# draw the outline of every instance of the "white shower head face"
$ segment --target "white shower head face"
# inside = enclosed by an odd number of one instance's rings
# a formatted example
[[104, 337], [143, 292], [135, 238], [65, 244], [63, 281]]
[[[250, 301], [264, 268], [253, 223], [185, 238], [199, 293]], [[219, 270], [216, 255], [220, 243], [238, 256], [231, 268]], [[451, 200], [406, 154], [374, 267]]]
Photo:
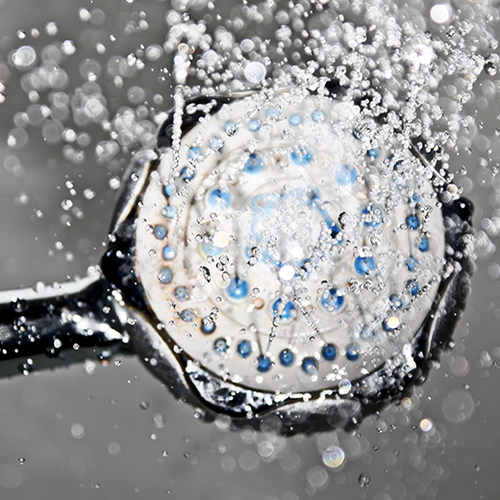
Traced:
[[145, 192], [136, 223], [135, 268], [152, 311], [162, 325], [161, 335], [195, 363], [221, 379], [264, 393], [304, 393], [345, 387], [371, 373], [411, 346], [436, 298], [445, 262], [445, 244], [443, 218], [433, 181], [435, 173], [412, 153], [394, 132], [372, 120], [368, 131], [360, 131], [360, 108], [354, 103], [291, 89], [269, 96], [259, 93], [232, 101], [206, 116], [182, 136], [179, 151], [166, 148]]

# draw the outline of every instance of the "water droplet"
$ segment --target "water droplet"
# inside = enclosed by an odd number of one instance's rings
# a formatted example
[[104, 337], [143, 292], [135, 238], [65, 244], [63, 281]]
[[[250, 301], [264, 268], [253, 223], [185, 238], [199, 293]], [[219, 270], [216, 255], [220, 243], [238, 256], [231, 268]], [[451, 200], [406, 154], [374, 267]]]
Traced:
[[113, 441], [108, 444], [108, 452], [113, 456], [117, 456], [119, 455], [121, 451], [121, 447], [119, 443], [115, 441]]
[[445, 418], [450, 422], [455, 423], [459, 423], [467, 421], [473, 414], [475, 407], [474, 401], [471, 395], [466, 391], [462, 389], [454, 389], [445, 396], [442, 402], [442, 411]]
[[35, 63], [37, 55], [35, 50], [33, 47], [26, 45], [20, 47], [16, 50], [12, 56], [12, 61], [16, 68], [22, 70], [26, 70]]
[[330, 446], [323, 452], [322, 457], [323, 463], [328, 467], [333, 468], [337, 468], [341, 466], [344, 462], [345, 458], [345, 453], [343, 449], [338, 446]]
[[308, 471], [307, 476], [307, 481], [313, 486], [317, 488], [321, 488], [327, 483], [328, 479], [328, 473], [324, 468], [319, 466], [315, 466]]
[[362, 488], [368, 486], [371, 480], [370, 476], [368, 474], [364, 473], [363, 473], [359, 476], [358, 480], [359, 484]]
[[419, 425], [421, 430], [426, 433], [431, 431], [434, 425], [432, 420], [428, 418], [425, 418], [421, 420]]
[[266, 76], [267, 72], [265, 65], [262, 63], [257, 61], [253, 61], [248, 63], [245, 67], [244, 71], [244, 75], [248, 82], [256, 84], [262, 82]]
[[59, 30], [57, 24], [54, 22], [48, 22], [45, 26], [45, 31], [49, 36], [53, 36], [57, 35]]
[[85, 430], [82, 424], [78, 423], [76, 423], [71, 426], [71, 433], [74, 438], [78, 439], [82, 439], [85, 435]]
[[199, 282], [201, 286], [206, 286], [211, 280], [210, 270], [205, 266], [200, 266], [198, 269], [198, 282]]
[[435, 4], [430, 10], [430, 16], [433, 21], [438, 24], [445, 24], [449, 22], [451, 17], [451, 7], [447, 4]]

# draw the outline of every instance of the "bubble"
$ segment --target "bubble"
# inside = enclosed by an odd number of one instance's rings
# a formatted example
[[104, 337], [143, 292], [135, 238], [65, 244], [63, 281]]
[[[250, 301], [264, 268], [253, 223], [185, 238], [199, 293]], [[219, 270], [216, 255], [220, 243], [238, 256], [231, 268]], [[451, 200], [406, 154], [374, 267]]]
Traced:
[[442, 404], [442, 411], [445, 418], [450, 422], [455, 423], [459, 423], [467, 421], [473, 414], [475, 407], [473, 398], [468, 392], [462, 389], [456, 389], [449, 392], [444, 398]]
[[323, 452], [322, 456], [322, 460], [324, 464], [328, 467], [333, 468], [337, 468], [342, 465], [345, 459], [345, 453], [343, 449], [338, 446], [330, 446]]
[[23, 70], [27, 69], [35, 63], [36, 59], [36, 52], [34, 48], [26, 45], [19, 47], [12, 56], [12, 61], [18, 70]]
[[256, 84], [262, 82], [265, 78], [267, 73], [267, 69], [263, 63], [257, 61], [253, 61], [248, 63], [245, 67], [244, 71], [244, 75], [248, 82]]
[[430, 10], [430, 16], [433, 21], [438, 24], [445, 24], [449, 22], [451, 17], [451, 10], [448, 4], [435, 4]]

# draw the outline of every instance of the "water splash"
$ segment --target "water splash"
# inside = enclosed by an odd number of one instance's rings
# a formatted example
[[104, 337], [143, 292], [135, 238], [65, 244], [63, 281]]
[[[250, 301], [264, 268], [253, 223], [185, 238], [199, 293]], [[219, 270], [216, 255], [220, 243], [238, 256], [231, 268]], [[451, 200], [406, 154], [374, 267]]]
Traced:
[[[212, 334], [215, 321], [226, 315], [224, 294], [234, 293], [230, 300], [252, 295], [253, 313], [263, 310], [272, 324], [261, 327], [266, 337], [255, 344], [250, 344], [258, 379], [272, 387], [271, 367], [278, 362], [280, 351], [270, 355], [279, 340], [279, 328], [300, 317], [311, 331], [303, 340], [296, 331], [291, 335], [308, 345], [328, 346], [314, 307], [326, 315], [349, 310], [345, 296], [365, 293], [368, 288], [388, 297], [374, 319], [367, 316], [363, 305], [352, 337], [338, 349], [348, 361], [357, 362], [364, 353], [356, 343], [370, 336], [380, 315], [387, 338], [402, 325], [394, 310], [411, 307], [418, 296], [433, 297], [441, 273], [418, 282], [409, 278], [392, 294], [387, 279], [375, 279], [389, 265], [371, 251], [389, 239], [376, 229], [378, 211], [398, 224], [390, 228], [397, 236], [410, 234], [418, 239], [408, 241], [424, 254], [429, 249], [425, 227], [439, 208], [430, 190], [411, 187], [420, 175], [434, 190], [443, 190], [441, 202], [448, 203], [460, 197], [461, 189], [453, 183], [449, 166], [450, 156], [461, 154], [471, 146], [470, 133], [479, 127], [465, 109], [472, 99], [474, 83], [485, 68], [489, 76], [495, 73], [497, 43], [491, 27], [498, 15], [496, 2], [464, 3], [457, 6], [434, 6], [429, 21], [413, 8], [399, 9], [396, 3], [375, 2], [263, 2], [235, 6], [227, 17], [217, 16], [210, 2], [176, 2], [166, 16], [168, 31], [163, 47], [138, 48], [126, 57], [112, 55], [103, 63], [91, 57], [78, 66], [84, 84], [67, 92], [69, 78], [62, 67], [75, 53], [75, 44], [69, 40], [49, 45], [39, 54], [25, 42], [10, 55], [10, 70], [22, 72], [21, 83], [31, 104], [17, 116], [8, 140], [8, 148], [22, 150], [30, 141], [29, 127], [40, 127], [46, 142], [61, 145], [65, 158], [79, 166], [86, 161], [91, 137], [83, 129], [90, 124], [102, 123], [102, 138], [95, 146], [95, 156], [113, 172], [108, 184], [114, 189], [119, 186], [116, 161], [124, 149], [153, 145], [153, 129], [164, 119], [165, 97], [154, 94], [155, 110], [144, 106], [146, 91], [135, 85], [127, 94], [131, 107], [114, 111], [103, 90], [105, 82], [119, 88], [146, 68], [145, 59], [152, 64], [171, 54], [173, 67], [164, 69], [173, 84], [173, 124], [166, 136], [171, 142], [170, 154], [162, 144], [158, 153], [172, 156], [162, 196], [166, 220], [178, 221], [190, 213], [189, 200], [203, 201], [212, 211], [196, 213], [196, 224], [209, 229], [192, 235], [204, 253], [204, 260], [185, 272], [199, 280], [198, 269], [203, 265], [222, 292], [201, 319], [189, 300], [203, 300], [189, 295], [200, 288], [176, 287], [169, 306], [179, 309], [164, 323], [200, 321]], [[228, 200], [238, 198], [223, 187], [237, 182], [242, 169], [248, 175], [259, 174], [267, 160], [252, 139], [240, 146], [245, 156], [229, 159], [225, 179], [212, 169], [205, 186], [196, 184], [201, 163], [222, 154], [224, 143], [237, 138], [243, 127], [263, 127], [259, 133], [271, 137], [283, 116], [300, 120], [290, 110], [269, 109], [269, 103], [279, 103], [279, 96], [291, 88], [299, 88], [303, 96], [329, 97], [358, 106], [355, 123], [348, 123], [363, 152], [374, 165], [372, 175], [365, 175], [369, 204], [340, 212], [306, 192], [282, 197], [289, 187], [282, 181], [277, 200], [264, 190], [272, 209], [264, 215], [254, 206], [254, 219], [267, 217], [264, 225], [254, 220], [240, 223], [253, 237], [247, 253], [235, 245], [245, 231], [231, 227], [224, 229]], [[286, 162], [300, 168], [312, 161], [324, 168], [316, 151], [310, 151], [308, 140], [290, 146], [294, 122], [279, 130]], [[354, 260], [348, 277], [336, 286], [332, 275], [305, 292], [301, 290], [308, 275], [321, 267], [326, 254], [332, 263], [341, 261], [350, 253]], [[195, 139], [183, 149], [182, 138], [191, 126], [200, 124], [216, 113], [229, 115], [211, 145], [203, 150]], [[261, 298], [249, 280], [262, 258], [270, 263], [279, 285], [271, 297]], [[291, 224], [304, 240], [309, 236], [314, 243], [306, 252], [289, 237], [285, 249], [275, 242], [276, 231]], [[333, 175], [342, 189], [357, 184], [362, 163], [345, 164]], [[399, 191], [390, 187], [391, 183], [403, 186], [404, 195], [418, 206], [418, 215], [411, 211], [404, 218], [392, 217]], [[318, 357], [329, 361], [319, 349], [299, 359], [306, 377], [318, 377]], [[216, 364], [229, 353], [247, 353], [246, 343], [239, 351], [221, 336], [214, 340]], [[147, 248], [147, 256], [158, 255], [168, 263], [178, 257], [178, 248], [164, 244], [154, 252]], [[399, 267], [411, 273], [417, 259], [408, 249], [399, 255]], [[79, 217], [77, 208], [69, 198], [62, 205], [66, 224]], [[228, 103], [246, 96], [252, 104], [243, 117]], [[294, 219], [299, 205], [318, 230], [307, 235], [308, 225]], [[307, 125], [318, 130], [326, 113], [316, 108]], [[347, 252], [343, 249], [361, 226], [368, 234]], [[322, 184], [323, 174], [293, 179], [310, 186]], [[349, 119], [349, 109], [336, 113], [341, 133]], [[80, 11], [81, 20], [100, 22], [101, 14]], [[127, 25], [127, 30], [147, 30], [148, 23], [142, 20]], [[335, 382], [356, 378], [341, 367]], [[157, 274], [169, 286], [173, 277], [163, 268]], [[336, 205], [349, 204], [348, 196], [339, 190]], [[374, 203], [377, 193], [387, 200], [383, 208]], [[420, 166], [402, 152], [411, 150], [420, 161]], [[384, 149], [390, 137], [396, 139], [397, 146]], [[239, 383], [237, 368], [231, 370], [232, 380]], [[223, 95], [227, 106], [216, 110]], [[342, 90], [332, 95], [332, 82]], [[359, 374], [371, 368], [358, 364]], [[95, 46], [99, 54], [106, 53], [101, 45]], [[168, 186], [176, 186], [173, 192], [167, 195]], [[218, 192], [209, 185], [215, 179]], [[239, 161], [242, 168], [230, 171]], [[396, 296], [404, 289], [404, 300]], [[308, 293], [318, 298], [305, 300]], [[257, 34], [265, 27], [266, 36]], [[65, 248], [58, 240], [56, 249]]]

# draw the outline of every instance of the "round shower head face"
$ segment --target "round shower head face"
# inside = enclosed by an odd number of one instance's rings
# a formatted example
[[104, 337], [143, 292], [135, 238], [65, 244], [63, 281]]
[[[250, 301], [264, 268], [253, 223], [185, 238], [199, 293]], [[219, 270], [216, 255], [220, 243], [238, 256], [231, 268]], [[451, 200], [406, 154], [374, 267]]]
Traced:
[[181, 137], [179, 152], [167, 148], [145, 191], [136, 222], [135, 267], [150, 307], [163, 326], [160, 333], [169, 345], [206, 372], [233, 385], [264, 393], [301, 394], [330, 390], [342, 394], [346, 387], [383, 367], [391, 359], [411, 347], [436, 298], [445, 265], [445, 234], [442, 211], [433, 185], [434, 173], [390, 130], [371, 121], [369, 133], [358, 130], [360, 110], [354, 103], [291, 89], [270, 96], [258, 93], [232, 101], [210, 112]]

